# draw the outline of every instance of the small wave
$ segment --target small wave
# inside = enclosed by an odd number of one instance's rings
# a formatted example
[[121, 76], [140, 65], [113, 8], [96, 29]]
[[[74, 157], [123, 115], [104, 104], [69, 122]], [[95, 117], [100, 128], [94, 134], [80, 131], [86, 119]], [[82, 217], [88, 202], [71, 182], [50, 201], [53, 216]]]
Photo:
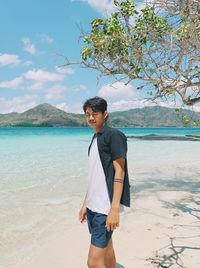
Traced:
[[51, 205], [60, 205], [68, 203], [70, 201], [69, 198], [68, 198], [64, 197], [66, 198], [53, 199], [47, 200], [44, 205], [48, 205], [46, 206]]

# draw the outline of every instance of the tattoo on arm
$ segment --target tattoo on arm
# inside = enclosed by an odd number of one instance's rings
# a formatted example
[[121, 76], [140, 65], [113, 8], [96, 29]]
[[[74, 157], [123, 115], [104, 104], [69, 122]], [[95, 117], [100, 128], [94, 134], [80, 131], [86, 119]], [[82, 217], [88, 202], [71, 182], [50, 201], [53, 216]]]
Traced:
[[124, 179], [123, 181], [123, 179], [115, 178], [114, 177], [114, 182], [118, 182], [123, 184]]

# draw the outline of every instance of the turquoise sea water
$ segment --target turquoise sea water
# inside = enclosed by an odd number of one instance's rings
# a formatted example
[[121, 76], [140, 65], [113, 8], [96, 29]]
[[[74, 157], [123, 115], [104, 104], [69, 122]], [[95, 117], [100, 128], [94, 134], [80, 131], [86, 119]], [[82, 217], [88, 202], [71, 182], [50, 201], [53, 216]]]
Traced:
[[[71, 127], [66, 128], [62, 128], [36, 127], [7, 127], [5, 128], [0, 128], [0, 139], [6, 139], [8, 138], [18, 136], [16, 137], [33, 136], [64, 136], [62, 135], [69, 136], [87, 136], [93, 133], [93, 130], [89, 128], [76, 127], [70, 128]], [[172, 134], [176, 135], [195, 134], [200, 134], [200, 128], [118, 128], [121, 130], [127, 135], [135, 135], [156, 134], [167, 134], [165, 135]]]
[[[88, 128], [0, 128], [0, 250], [3, 262], [3, 267], [11, 267], [14, 252], [18, 255], [18, 251], [30, 244], [30, 239], [34, 243], [53, 230], [62, 222], [70, 229], [77, 217], [78, 210], [86, 191], [87, 165], [87, 150], [94, 131]], [[161, 187], [171, 180], [176, 183], [170, 183], [171, 190], [178, 185], [186, 188], [191, 186], [190, 181], [196, 181], [200, 176], [200, 142], [184, 141], [147, 141], [132, 139], [128, 139], [128, 162], [130, 181], [133, 186], [132, 197], [145, 191], [156, 190], [156, 187]], [[136, 135], [161, 134], [180, 135], [191, 134], [200, 136], [200, 129], [194, 128], [184, 128], [180, 129], [174, 128], [120, 128], [127, 136]]]

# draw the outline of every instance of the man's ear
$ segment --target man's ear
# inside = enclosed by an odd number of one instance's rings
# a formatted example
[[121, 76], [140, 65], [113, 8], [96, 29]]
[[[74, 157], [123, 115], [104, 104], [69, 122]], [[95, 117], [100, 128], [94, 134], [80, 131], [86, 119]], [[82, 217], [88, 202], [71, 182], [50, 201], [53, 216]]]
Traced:
[[105, 119], [108, 115], [108, 112], [106, 111], [105, 110], [104, 117]]

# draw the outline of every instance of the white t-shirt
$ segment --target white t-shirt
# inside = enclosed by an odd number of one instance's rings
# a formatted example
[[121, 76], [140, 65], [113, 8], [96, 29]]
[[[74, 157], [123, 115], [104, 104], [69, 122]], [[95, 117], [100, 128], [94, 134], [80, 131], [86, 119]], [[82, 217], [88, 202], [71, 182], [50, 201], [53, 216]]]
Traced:
[[[108, 215], [111, 205], [108, 192], [105, 175], [101, 161], [99, 154], [97, 143], [97, 137], [95, 137], [90, 148], [90, 151], [88, 159], [89, 161], [89, 169], [88, 184], [87, 191], [86, 206], [91, 210], [94, 212], [102, 213], [103, 214]], [[123, 206], [121, 204], [120, 208], [120, 212], [124, 211], [123, 210]]]

